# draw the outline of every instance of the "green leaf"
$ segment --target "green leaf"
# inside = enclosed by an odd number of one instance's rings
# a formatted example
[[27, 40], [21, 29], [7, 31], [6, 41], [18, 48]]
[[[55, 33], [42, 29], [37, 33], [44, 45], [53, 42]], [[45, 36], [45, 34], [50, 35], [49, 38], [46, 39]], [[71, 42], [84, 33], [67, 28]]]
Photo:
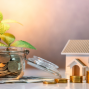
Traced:
[[0, 46], [4, 46], [6, 47], [8, 46], [0, 42]]
[[11, 46], [19, 47], [23, 47], [32, 49], [36, 49], [36, 48], [27, 42], [25, 41], [20, 40], [18, 41], [17, 41], [11, 44]]
[[3, 19], [3, 16], [1, 12], [0, 13], [0, 21], [4, 20]]
[[3, 40], [9, 47], [11, 43], [14, 42], [15, 38], [15, 36], [9, 33], [4, 33], [1, 37], [2, 41]]
[[17, 23], [21, 25], [22, 25], [22, 24], [14, 20], [7, 19], [7, 20], [0, 21], [3, 23]]
[[4, 23], [0, 23], [0, 33], [1, 35], [4, 34], [8, 29], [9, 31], [10, 26], [8, 24]]

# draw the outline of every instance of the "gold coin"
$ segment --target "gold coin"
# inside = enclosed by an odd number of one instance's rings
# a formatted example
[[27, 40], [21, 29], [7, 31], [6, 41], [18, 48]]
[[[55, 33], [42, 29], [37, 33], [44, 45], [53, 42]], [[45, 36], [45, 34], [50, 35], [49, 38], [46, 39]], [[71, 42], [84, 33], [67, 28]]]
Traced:
[[8, 74], [0, 74], [0, 77], [3, 77], [7, 75]]
[[72, 76], [70, 76], [70, 82], [72, 82]]
[[4, 67], [6, 65], [4, 63], [0, 63], [0, 67]]
[[87, 71], [86, 76], [86, 83], [89, 83], [89, 71]]
[[11, 78], [15, 78], [20, 75], [22, 70], [19, 70], [15, 72], [6, 72], [7, 76], [5, 77]]
[[0, 77], [2, 77], [6, 76], [8, 71], [6, 70], [4, 71], [0, 71]]
[[10, 61], [8, 64], [8, 70], [11, 72], [16, 72], [18, 69], [18, 63], [15, 61]]
[[0, 67], [0, 71], [5, 70], [6, 70], [7, 66], [7, 65], [6, 63], [4, 67]]
[[75, 83], [82, 83], [83, 79], [83, 76], [70, 76], [70, 82]]
[[61, 79], [55, 79], [55, 82], [58, 83], [67, 83], [67, 79], [63, 78], [59, 78]]
[[9, 71], [7, 70], [3, 71], [0, 71], [0, 74], [6, 73], [5, 74]]
[[56, 82], [55, 81], [49, 82], [51, 81], [43, 81], [43, 84], [56, 84]]
[[68, 79], [59, 79], [59, 83], [67, 83], [68, 81]]
[[10, 55], [8, 54], [0, 54], [0, 62], [2, 63], [6, 63], [10, 61]]
[[59, 81], [59, 79], [54, 79], [54, 80], [57, 84]]

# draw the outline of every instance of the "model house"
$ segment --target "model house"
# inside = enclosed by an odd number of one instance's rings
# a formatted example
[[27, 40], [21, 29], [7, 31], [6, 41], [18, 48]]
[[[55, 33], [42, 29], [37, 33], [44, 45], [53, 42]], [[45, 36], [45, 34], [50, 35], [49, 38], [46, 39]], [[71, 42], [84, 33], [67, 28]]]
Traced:
[[68, 74], [70, 76], [81, 76], [85, 77], [86, 75], [86, 71], [88, 70], [89, 64], [89, 40], [69, 40], [63, 50], [61, 54], [64, 55], [66, 55], [66, 74]]

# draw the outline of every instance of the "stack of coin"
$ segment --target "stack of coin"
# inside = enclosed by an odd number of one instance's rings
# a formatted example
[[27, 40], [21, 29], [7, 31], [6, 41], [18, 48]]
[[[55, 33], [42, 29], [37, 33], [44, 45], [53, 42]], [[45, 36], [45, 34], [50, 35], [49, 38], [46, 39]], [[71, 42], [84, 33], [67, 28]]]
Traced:
[[89, 71], [87, 71], [86, 76], [86, 83], [89, 83]]
[[75, 83], [82, 83], [83, 79], [83, 76], [70, 76], [70, 82]]
[[67, 80], [69, 79], [61, 78], [59, 79], [54, 79], [56, 83], [67, 83], [68, 81]]

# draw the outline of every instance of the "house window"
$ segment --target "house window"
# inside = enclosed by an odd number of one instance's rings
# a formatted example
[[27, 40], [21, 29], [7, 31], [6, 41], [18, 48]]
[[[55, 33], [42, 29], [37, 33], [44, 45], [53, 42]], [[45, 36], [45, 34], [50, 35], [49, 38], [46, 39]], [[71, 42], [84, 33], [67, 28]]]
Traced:
[[80, 76], [80, 69], [78, 65], [76, 65], [72, 67], [72, 75], [75, 76]]

